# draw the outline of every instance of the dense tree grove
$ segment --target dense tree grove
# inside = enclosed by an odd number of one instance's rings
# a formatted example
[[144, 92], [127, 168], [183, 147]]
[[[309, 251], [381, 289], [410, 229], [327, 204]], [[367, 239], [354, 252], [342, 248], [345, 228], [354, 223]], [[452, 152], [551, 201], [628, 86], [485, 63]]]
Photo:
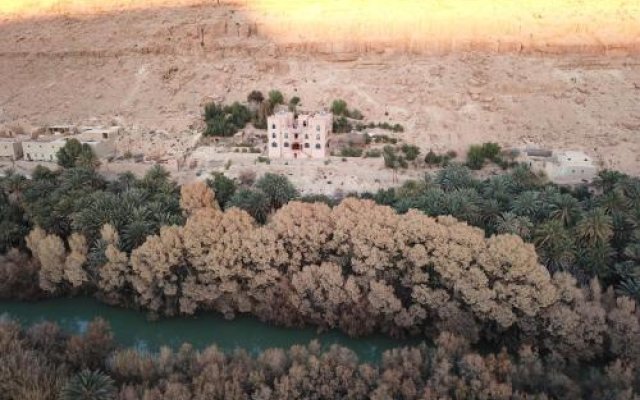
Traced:
[[74, 232], [84, 235], [87, 245], [93, 247], [103, 226], [108, 223], [117, 229], [122, 239], [122, 247], [128, 251], [142, 244], [149, 234], [157, 233], [162, 225], [183, 224], [183, 218], [180, 206], [180, 192], [178, 186], [169, 180], [169, 174], [160, 167], [154, 167], [140, 180], [130, 173], [121, 174], [116, 180], [108, 182], [94, 170], [80, 167], [54, 171], [38, 166], [29, 180], [13, 172], [0, 180], [1, 189], [0, 196], [0, 227], [7, 227], [0, 232], [0, 253], [24, 243], [25, 232], [36, 226], [65, 240]]
[[549, 184], [544, 178], [533, 173], [525, 166], [518, 166], [509, 173], [482, 180], [476, 180], [465, 166], [451, 165], [421, 182], [409, 181], [399, 188], [358, 195], [392, 207], [402, 214], [413, 208], [431, 216], [449, 215], [483, 229], [486, 235], [512, 233], [535, 245], [539, 258], [551, 273], [562, 271], [570, 272], [582, 285], [595, 276], [606, 286], [612, 285], [623, 294], [640, 300], [640, 248], [638, 244], [640, 237], [640, 179], [609, 171], [602, 171], [591, 190], [583, 186], [572, 189]]
[[[318, 196], [301, 198], [285, 177], [267, 174], [248, 187], [222, 177], [178, 187], [157, 167], [140, 180], [127, 173], [109, 183], [90, 169], [72, 168], [57, 173], [40, 167], [30, 181], [12, 173], [0, 181], [4, 232], [0, 262], [0, 298], [32, 298], [89, 292], [108, 303], [142, 309], [157, 315], [191, 315], [201, 311], [217, 311], [228, 317], [247, 312], [269, 322], [290, 326], [314, 325], [322, 329], [338, 328], [354, 336], [381, 332], [395, 336], [418, 335], [436, 346], [389, 352], [380, 368], [361, 364], [344, 348], [323, 353], [312, 347], [268, 351], [254, 360], [245, 354], [223, 355], [215, 349], [148, 355], [122, 350], [130, 358], [120, 364], [127, 372], [113, 370], [111, 347], [97, 356], [89, 345], [72, 351], [75, 358], [90, 357], [92, 361], [75, 364], [58, 354], [49, 360], [48, 347], [30, 343], [29, 333], [10, 323], [2, 326], [0, 344], [17, 340], [29, 355], [12, 363], [40, 362], [44, 367], [34, 370], [57, 393], [112, 380], [123, 398], [192, 398], [601, 398], [603, 393], [615, 393], [614, 399], [632, 399], [640, 381], [636, 365], [640, 352], [640, 322], [635, 304], [640, 288], [640, 229], [640, 180], [606, 170], [599, 177], [594, 191], [556, 187], [524, 167], [481, 181], [474, 178], [466, 167], [451, 164], [433, 178], [405, 183], [402, 187], [337, 200]], [[216, 354], [215, 375], [200, 376], [208, 368], [199, 361], [208, 354]], [[234, 369], [235, 362], [242, 362], [241, 376], [233, 377], [220, 369]], [[154, 369], [174, 356], [180, 372], [165, 366]], [[55, 351], [68, 352], [61, 343]], [[327, 371], [317, 370], [327, 361]]]
[[81, 335], [69, 335], [54, 324], [45, 322], [26, 329], [11, 321], [0, 322], [0, 395], [2, 399], [127, 400], [197, 400], [258, 399], [262, 400], [303, 399], [488, 399], [495, 400], [556, 399], [631, 400], [637, 398], [639, 377], [633, 364], [623, 359], [578, 367], [555, 354], [543, 355], [530, 345], [523, 345], [512, 356], [503, 349], [494, 353], [477, 352], [466, 339], [446, 332], [437, 337], [433, 346], [404, 347], [385, 352], [379, 364], [361, 363], [351, 350], [334, 345], [324, 350], [317, 342], [293, 346], [288, 349], [267, 349], [254, 358], [242, 349], [228, 354], [213, 346], [198, 351], [186, 343], [176, 350], [164, 347], [157, 354], [116, 347], [107, 323], [97, 320], [89, 324], [87, 331]]

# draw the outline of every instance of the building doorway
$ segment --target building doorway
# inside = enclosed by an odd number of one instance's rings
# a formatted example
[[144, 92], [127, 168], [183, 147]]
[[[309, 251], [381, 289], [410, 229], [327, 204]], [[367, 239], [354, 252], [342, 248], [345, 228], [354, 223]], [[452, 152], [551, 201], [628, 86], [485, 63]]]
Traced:
[[294, 142], [292, 145], [292, 150], [295, 151], [300, 151], [301, 149], [301, 144], [297, 142]]

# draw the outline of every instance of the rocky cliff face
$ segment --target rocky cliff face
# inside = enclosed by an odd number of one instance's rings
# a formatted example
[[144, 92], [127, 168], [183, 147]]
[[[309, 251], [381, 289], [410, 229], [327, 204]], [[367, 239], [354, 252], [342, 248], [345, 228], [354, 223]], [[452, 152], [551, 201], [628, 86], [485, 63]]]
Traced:
[[[6, 20], [0, 23], [0, 124], [40, 125], [65, 122], [118, 121], [151, 129], [183, 130], [199, 119], [203, 102], [244, 100], [249, 91], [277, 88], [289, 96], [300, 96], [305, 109], [325, 108], [334, 98], [343, 98], [372, 120], [404, 124], [406, 140], [434, 150], [463, 149], [470, 143], [493, 140], [507, 145], [534, 144], [581, 149], [597, 157], [607, 166], [640, 173], [640, 56], [636, 54], [639, 45], [638, 2], [615, 0], [552, 0], [577, 7], [549, 20], [551, 0], [536, 0], [535, 16], [511, 18], [490, 15], [501, 4], [534, 3], [527, 0], [490, 0], [496, 7], [456, 9], [452, 4], [482, 4], [485, 0], [442, 0], [434, 3], [451, 5], [439, 11], [420, 8], [414, 0], [387, 1], [390, 5], [405, 4], [410, 8], [371, 8], [367, 18], [357, 18], [339, 4], [372, 4], [379, 0], [303, 1], [247, 0], [218, 6], [215, 0], [199, 5], [167, 6], [169, 0], [155, 0], [166, 7], [144, 8], [118, 0], [118, 12], [93, 13], [63, 12], [41, 17]], [[293, 4], [292, 9], [279, 9], [279, 3]], [[536, 25], [523, 24], [527, 18], [537, 21]], [[473, 12], [482, 17], [470, 24]], [[86, 1], [75, 0], [74, 4], [89, 5]]]
[[[200, 10], [192, 22], [203, 30], [195, 35], [210, 44], [224, 37], [243, 37], [260, 36], [269, 39], [280, 52], [291, 51], [315, 54], [335, 54], [337, 58], [373, 53], [444, 54], [456, 51], [479, 51], [529, 53], [555, 53], [624, 54], [640, 52], [640, 3], [626, 0], [351, 0], [316, 0], [294, 1], [271, 0], [34, 0], [27, 2], [9, 0], [0, 4], [0, 17], [6, 20], [32, 18], [78, 18], [107, 13], [118, 14], [140, 11], [154, 13], [162, 9], [174, 10], [181, 15], [186, 8]], [[173, 25], [169, 19], [164, 25]]]

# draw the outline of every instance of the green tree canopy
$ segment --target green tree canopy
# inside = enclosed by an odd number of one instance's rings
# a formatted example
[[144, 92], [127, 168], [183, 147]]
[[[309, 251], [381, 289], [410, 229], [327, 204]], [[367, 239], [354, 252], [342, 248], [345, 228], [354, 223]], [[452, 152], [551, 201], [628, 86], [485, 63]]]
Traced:
[[295, 187], [286, 176], [270, 173], [266, 173], [256, 182], [255, 187], [265, 193], [268, 199], [270, 207], [275, 210], [280, 208], [289, 201], [298, 196], [298, 192]]
[[65, 144], [56, 154], [58, 164], [64, 168], [72, 168], [78, 166], [78, 167], [93, 168], [97, 167], [99, 163], [95, 154], [89, 145], [85, 143], [83, 144], [76, 139], [72, 138], [67, 140]]

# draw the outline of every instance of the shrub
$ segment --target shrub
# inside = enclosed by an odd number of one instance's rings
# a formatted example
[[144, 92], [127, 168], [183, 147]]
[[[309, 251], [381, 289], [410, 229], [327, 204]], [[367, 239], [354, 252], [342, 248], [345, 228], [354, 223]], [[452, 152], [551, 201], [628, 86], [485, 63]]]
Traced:
[[357, 109], [355, 109], [348, 112], [348, 116], [353, 119], [358, 120], [362, 120], [364, 117], [362, 113]]
[[395, 132], [404, 132], [404, 128], [401, 124], [397, 123], [391, 129]]
[[427, 165], [432, 166], [439, 165], [441, 164], [443, 160], [443, 156], [437, 154], [431, 150], [426, 154], [426, 155], [424, 160]]
[[501, 156], [500, 158], [501, 148], [497, 143], [488, 142], [481, 145], [474, 145], [470, 146], [467, 156], [467, 164], [471, 169], [478, 170], [483, 167], [487, 159], [494, 162], [499, 165], [503, 166]]
[[257, 158], [257, 162], [262, 163], [270, 164], [270, 159], [268, 157], [260, 156]]
[[402, 151], [405, 155], [406, 160], [410, 161], [414, 161], [418, 156], [420, 154], [420, 150], [417, 146], [413, 145], [404, 144], [401, 148]]
[[273, 107], [274, 106], [280, 104], [284, 104], [284, 97], [282, 93], [278, 90], [271, 90], [268, 95], [269, 97], [269, 101]]
[[344, 100], [340, 99], [337, 99], [333, 101], [333, 102], [330, 109], [332, 113], [336, 116], [342, 116], [346, 117], [349, 116], [347, 104]]
[[247, 101], [250, 103], [261, 103], [264, 101], [264, 97], [261, 91], [253, 90], [247, 97]]
[[485, 160], [484, 154], [481, 146], [477, 145], [472, 145], [469, 149], [467, 156], [467, 166], [471, 169], [476, 170], [480, 170], [484, 166]]
[[376, 126], [381, 129], [389, 130], [397, 133], [404, 132], [404, 128], [401, 124], [397, 123], [393, 125], [392, 125], [387, 122], [382, 122], [384, 123], [378, 123], [377, 125], [372, 123], [368, 126], [371, 128], [376, 127]]
[[340, 156], [345, 157], [361, 157], [363, 152], [363, 150], [359, 148], [353, 147], [343, 147], [340, 152]]
[[204, 118], [206, 125], [204, 136], [231, 136], [241, 129], [252, 119], [252, 115], [249, 109], [245, 106], [237, 102], [229, 106], [224, 106], [214, 103], [210, 103], [205, 106]]
[[501, 147], [496, 143], [491, 142], [487, 142], [482, 144], [482, 152], [485, 158], [495, 162], [498, 161], [501, 151]]
[[342, 116], [338, 117], [334, 117], [333, 122], [333, 132], [336, 133], [347, 133], [352, 131], [353, 127], [349, 122], [346, 117]]
[[364, 156], [366, 158], [379, 158], [382, 154], [380, 150], [376, 149], [367, 150]]
[[406, 160], [403, 156], [397, 154], [397, 150], [393, 147], [388, 145], [383, 148], [383, 155], [385, 167], [394, 169], [401, 168], [407, 168], [408, 164]]
[[325, 195], [319, 194], [313, 194], [311, 195], [306, 195], [299, 198], [298, 201], [309, 203], [323, 203], [328, 205], [332, 207], [337, 204], [336, 203], [331, 197]]

